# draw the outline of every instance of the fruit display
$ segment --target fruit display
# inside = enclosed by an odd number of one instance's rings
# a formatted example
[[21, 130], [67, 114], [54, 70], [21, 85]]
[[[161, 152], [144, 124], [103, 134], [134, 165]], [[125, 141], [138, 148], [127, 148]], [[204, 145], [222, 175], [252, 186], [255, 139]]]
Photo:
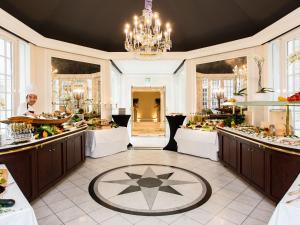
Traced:
[[64, 129], [62, 127], [54, 125], [50, 125], [44, 124], [46, 125], [41, 125], [35, 126], [34, 137], [36, 139], [46, 138], [50, 136], [57, 135], [55, 134], [60, 134], [64, 132]]
[[278, 101], [283, 102], [287, 101], [288, 99], [286, 97], [280, 96], [278, 97]]
[[297, 93], [296, 93], [293, 95], [288, 97], [287, 100], [290, 101], [300, 101], [300, 92]]
[[0, 186], [4, 186], [3, 187], [7, 186], [8, 176], [8, 170], [6, 169], [0, 169]]

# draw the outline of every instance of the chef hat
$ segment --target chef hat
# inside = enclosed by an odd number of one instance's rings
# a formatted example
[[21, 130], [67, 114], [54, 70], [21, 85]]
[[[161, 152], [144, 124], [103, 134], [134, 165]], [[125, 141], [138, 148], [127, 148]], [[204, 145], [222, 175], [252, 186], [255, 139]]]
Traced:
[[35, 93], [37, 93], [36, 89], [32, 87], [34, 86], [30, 85], [28, 87], [27, 85], [26, 91], [26, 95], [32, 95], [30, 94], [38, 95]]

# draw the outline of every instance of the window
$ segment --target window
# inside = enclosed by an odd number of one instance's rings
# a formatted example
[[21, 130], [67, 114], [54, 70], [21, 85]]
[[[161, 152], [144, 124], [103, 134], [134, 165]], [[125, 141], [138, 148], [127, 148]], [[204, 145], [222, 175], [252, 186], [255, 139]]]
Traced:
[[[12, 59], [12, 43], [9, 41], [5, 39], [0, 36], [0, 119], [4, 119], [8, 117], [12, 116], [13, 102], [12, 94], [13, 84], [13, 80]], [[4, 127], [5, 128], [3, 124], [0, 125], [1, 132], [3, 132]]]
[[207, 79], [203, 79], [202, 82], [202, 95], [203, 109], [207, 109], [208, 107], [208, 81]]
[[215, 95], [216, 91], [222, 86], [220, 86], [221, 82], [220, 80], [212, 80], [211, 83], [211, 108], [218, 108], [218, 103], [217, 99]]
[[227, 100], [233, 97], [234, 88], [233, 85], [234, 87], [233, 83], [234, 85], [234, 80], [224, 80], [224, 96]]
[[[300, 91], [300, 61], [296, 61], [293, 63], [287, 63], [287, 95], [289, 96], [294, 94], [295, 93]], [[300, 136], [300, 107], [291, 107], [292, 125], [295, 129], [295, 133]], [[300, 38], [296, 38], [287, 42], [287, 57], [292, 54], [300, 51]]]

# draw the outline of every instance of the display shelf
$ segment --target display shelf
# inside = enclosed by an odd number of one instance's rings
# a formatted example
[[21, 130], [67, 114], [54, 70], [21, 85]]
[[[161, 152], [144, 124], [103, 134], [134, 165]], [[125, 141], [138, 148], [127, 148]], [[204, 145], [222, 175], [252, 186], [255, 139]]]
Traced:
[[248, 106], [300, 106], [300, 101], [268, 101], [249, 101], [247, 102], [237, 102], [236, 105], [239, 106], [247, 107]]

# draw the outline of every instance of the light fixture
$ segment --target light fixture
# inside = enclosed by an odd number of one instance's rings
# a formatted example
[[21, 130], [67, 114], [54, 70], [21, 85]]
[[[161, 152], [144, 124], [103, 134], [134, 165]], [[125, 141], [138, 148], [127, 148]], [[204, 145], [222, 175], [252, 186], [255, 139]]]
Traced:
[[125, 26], [124, 33], [125, 31], [125, 49], [129, 52], [133, 52], [138, 53], [141, 55], [156, 55], [160, 53], [165, 52], [170, 50], [172, 46], [172, 42], [170, 37], [172, 31], [170, 23], [166, 23], [165, 28], [166, 29], [162, 29], [162, 23], [157, 12], [152, 12], [152, 0], [145, 0], [145, 8], [141, 17], [136, 15], [133, 18], [133, 23], [132, 27], [128, 22]]

